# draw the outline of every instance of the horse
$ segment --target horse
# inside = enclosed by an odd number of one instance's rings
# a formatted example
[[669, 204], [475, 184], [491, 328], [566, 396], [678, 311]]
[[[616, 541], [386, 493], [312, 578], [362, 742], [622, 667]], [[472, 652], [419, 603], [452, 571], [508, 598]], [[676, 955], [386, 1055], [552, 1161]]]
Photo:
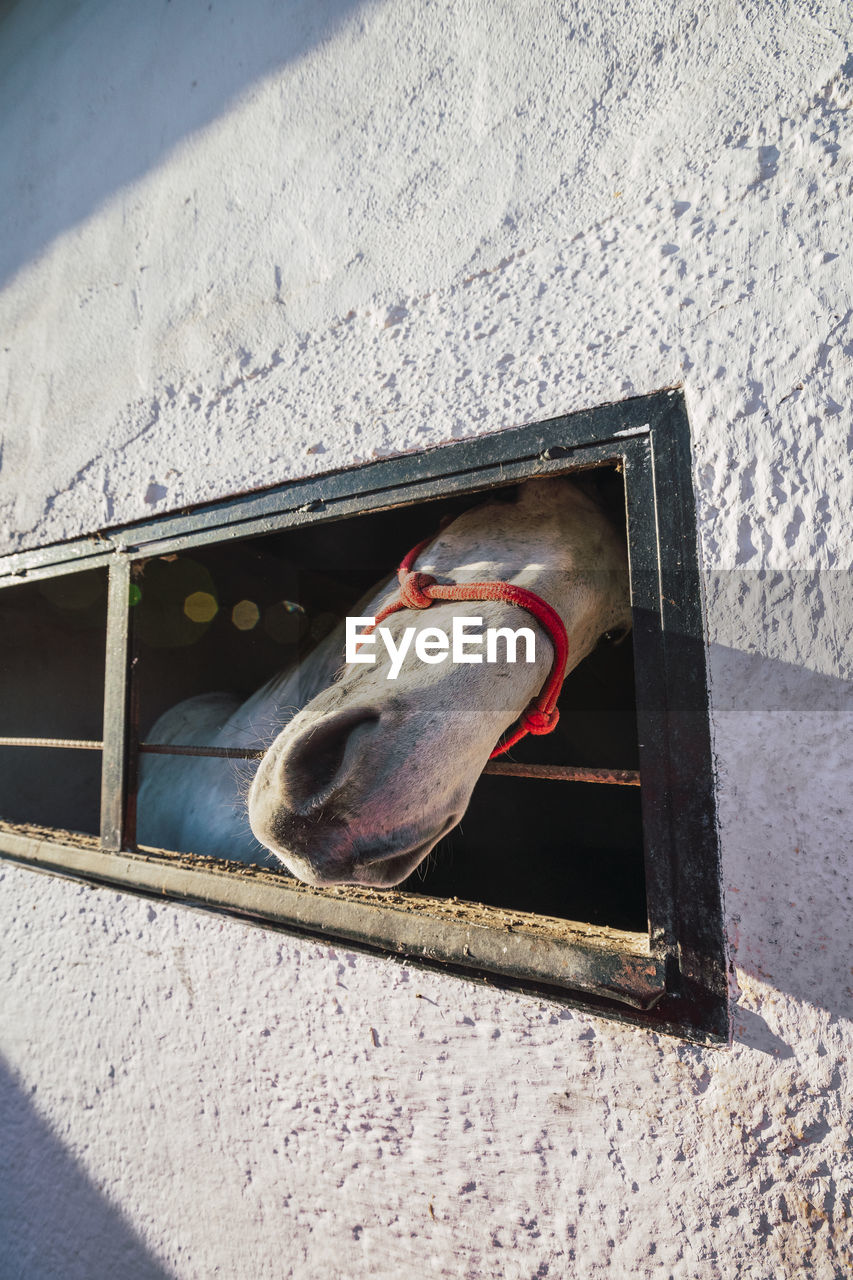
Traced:
[[[435, 600], [429, 609], [400, 609], [384, 620], [390, 648], [400, 654], [406, 628], [410, 642], [393, 681], [380, 643], [373, 644], [374, 663], [360, 656], [345, 664], [347, 627], [343, 619], [299, 665], [279, 672], [244, 703], [228, 693], [203, 694], [182, 702], [159, 718], [148, 736], [159, 743], [267, 750], [257, 766], [240, 771], [217, 758], [143, 756], [138, 803], [140, 844], [255, 863], [273, 857], [307, 885], [350, 884], [387, 888], [401, 884], [463, 816], [475, 785], [498, 741], [523, 713], [548, 678], [555, 656], [554, 640], [535, 619], [506, 600]], [[584, 660], [604, 634], [630, 630], [631, 617], [625, 537], [592, 486], [581, 478], [559, 477], [527, 480], [507, 502], [495, 496], [459, 514], [420, 550], [412, 567], [442, 582], [509, 583], [536, 594], [559, 615], [568, 638], [568, 657], [557, 681]], [[419, 660], [441, 629], [450, 634], [454, 618], [464, 618], [469, 639], [482, 627], [517, 629], [521, 621], [535, 631], [533, 660], [496, 662]], [[379, 618], [399, 596], [396, 577], [377, 584], [355, 607], [359, 618]]]

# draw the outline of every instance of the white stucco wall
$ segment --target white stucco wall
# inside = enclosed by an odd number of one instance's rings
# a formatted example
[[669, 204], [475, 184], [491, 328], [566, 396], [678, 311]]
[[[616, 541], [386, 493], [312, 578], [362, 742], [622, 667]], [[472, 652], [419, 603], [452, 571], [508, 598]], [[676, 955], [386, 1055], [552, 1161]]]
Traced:
[[3, 1276], [399, 1277], [415, 1270], [446, 1277], [842, 1277], [853, 1265], [851, 830], [851, 359], [853, 344], [849, 7], [841, 0], [756, 5], [507, 3], [376, 0], [311, 4], [35, 0], [5, 6], [0, 24], [0, 526], [6, 551], [290, 478], [529, 421], [683, 381], [694, 433], [696, 490], [705, 570], [724, 886], [732, 960], [733, 1046], [709, 1050], [433, 973], [1, 865]]

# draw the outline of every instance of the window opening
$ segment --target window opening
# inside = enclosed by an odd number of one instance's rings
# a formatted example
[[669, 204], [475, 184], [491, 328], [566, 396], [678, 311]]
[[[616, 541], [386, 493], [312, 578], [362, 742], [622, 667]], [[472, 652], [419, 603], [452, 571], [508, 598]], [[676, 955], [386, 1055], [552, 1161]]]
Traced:
[[[639, 931], [647, 928], [631, 635], [604, 639], [564, 683], [557, 729], [547, 737], [528, 736], [499, 761], [492, 762], [477, 788], [460, 827], [455, 827], [402, 886], [407, 893], [480, 902], [487, 905]], [[308, 656], [315, 642], [353, 611], [362, 595], [391, 572], [410, 546], [441, 521], [483, 501], [475, 495], [447, 503], [438, 501], [267, 536], [235, 545], [200, 549], [134, 565], [142, 751], [156, 747], [156, 718], [188, 697], [223, 690], [246, 700], [273, 675]], [[624, 493], [619, 473], [610, 467], [592, 472], [624, 529]], [[234, 761], [217, 764], [248, 787], [254, 764]], [[277, 868], [275, 856], [257, 845], [255, 862]], [[257, 725], [259, 737], [269, 745], [278, 726]], [[205, 765], [182, 765], [204, 785]], [[565, 776], [588, 776], [599, 782], [573, 782], [567, 795]], [[144, 834], [147, 815], [140, 809], [136, 820]], [[517, 495], [515, 486], [496, 493], [508, 499]]]
[[[0, 815], [11, 821], [67, 828], [98, 834], [99, 822], [107, 586], [107, 571], [99, 569], [14, 586], [0, 593], [0, 734]], [[36, 755], [23, 744], [32, 738], [45, 744]], [[72, 748], [46, 745], [56, 740], [77, 744]]]
[[[232, 910], [276, 924], [341, 938], [563, 994], [620, 1016], [704, 1038], [727, 1034], [724, 959], [708, 730], [704, 646], [689, 461], [689, 429], [680, 394], [666, 392], [587, 413], [324, 477], [0, 561], [0, 601], [10, 642], [42, 629], [34, 650], [52, 672], [34, 697], [37, 674], [22, 679], [4, 652], [0, 676], [32, 706], [51, 705], [57, 715], [15, 715], [13, 698], [1, 724], [0, 752], [22, 754], [51, 736], [75, 748], [40, 747], [42, 763], [60, 757], [70, 763], [30, 771], [55, 780], [54, 807], [29, 804], [10, 782], [0, 793], [0, 853], [31, 864]], [[430, 532], [429, 522], [534, 477], [589, 471], [606, 478], [615, 506], [626, 513], [634, 630], [620, 644], [606, 638], [565, 681], [558, 734], [524, 740], [482, 775], [463, 823], [402, 891], [312, 890], [276, 870], [243, 867], [236, 878], [220, 861], [135, 849], [137, 767], [159, 713], [212, 683], [249, 695], [268, 674], [301, 655], [410, 546]], [[57, 600], [97, 579], [100, 585], [89, 606], [98, 643], [66, 639], [87, 627], [47, 619]], [[96, 830], [97, 758], [101, 755], [101, 848], [51, 827]], [[600, 781], [565, 781], [567, 769], [594, 770]], [[66, 691], [74, 686], [87, 706], [72, 713]], [[88, 788], [88, 801], [76, 809], [64, 799]], [[79, 669], [63, 691], [63, 674], [77, 659]], [[221, 767], [251, 770], [251, 762], [220, 761]], [[36, 821], [45, 829], [35, 837], [19, 825]], [[103, 680], [104, 722], [94, 690]]]

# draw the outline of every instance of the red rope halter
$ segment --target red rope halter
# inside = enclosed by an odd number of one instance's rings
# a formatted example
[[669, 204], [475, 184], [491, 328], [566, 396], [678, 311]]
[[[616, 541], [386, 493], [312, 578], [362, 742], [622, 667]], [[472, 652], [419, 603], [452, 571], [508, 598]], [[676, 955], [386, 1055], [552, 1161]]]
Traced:
[[397, 573], [400, 589], [399, 598], [384, 608], [375, 618], [373, 625], [361, 634], [368, 634], [388, 616], [405, 608], [426, 609], [436, 600], [503, 601], [513, 604], [531, 613], [547, 631], [555, 650], [551, 671], [541, 691], [522, 713], [515, 728], [490, 754], [490, 759], [503, 754], [528, 733], [539, 735], [550, 733], [556, 727], [559, 717], [556, 705], [562, 687], [569, 650], [568, 636], [562, 620], [551, 606], [532, 591], [506, 582], [490, 582], [440, 585], [432, 574], [414, 571], [413, 566], [419, 555], [434, 539], [429, 537], [416, 545], [400, 563]]

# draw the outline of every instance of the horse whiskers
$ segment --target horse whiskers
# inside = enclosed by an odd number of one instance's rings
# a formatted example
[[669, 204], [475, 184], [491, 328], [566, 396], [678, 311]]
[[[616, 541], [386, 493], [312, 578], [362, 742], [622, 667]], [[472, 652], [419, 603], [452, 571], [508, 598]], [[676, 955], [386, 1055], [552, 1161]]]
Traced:
[[426, 880], [429, 875], [438, 865], [440, 855], [443, 856], [447, 851], [448, 842], [450, 838], [450, 832], [448, 835], [442, 838], [429, 852], [415, 870], [415, 874], [422, 883]]
[[294, 704], [277, 708], [274, 715], [269, 715], [265, 720], [260, 722], [253, 718], [249, 718], [248, 727], [251, 734], [264, 750], [268, 750], [293, 717], [298, 714], [301, 708]]

